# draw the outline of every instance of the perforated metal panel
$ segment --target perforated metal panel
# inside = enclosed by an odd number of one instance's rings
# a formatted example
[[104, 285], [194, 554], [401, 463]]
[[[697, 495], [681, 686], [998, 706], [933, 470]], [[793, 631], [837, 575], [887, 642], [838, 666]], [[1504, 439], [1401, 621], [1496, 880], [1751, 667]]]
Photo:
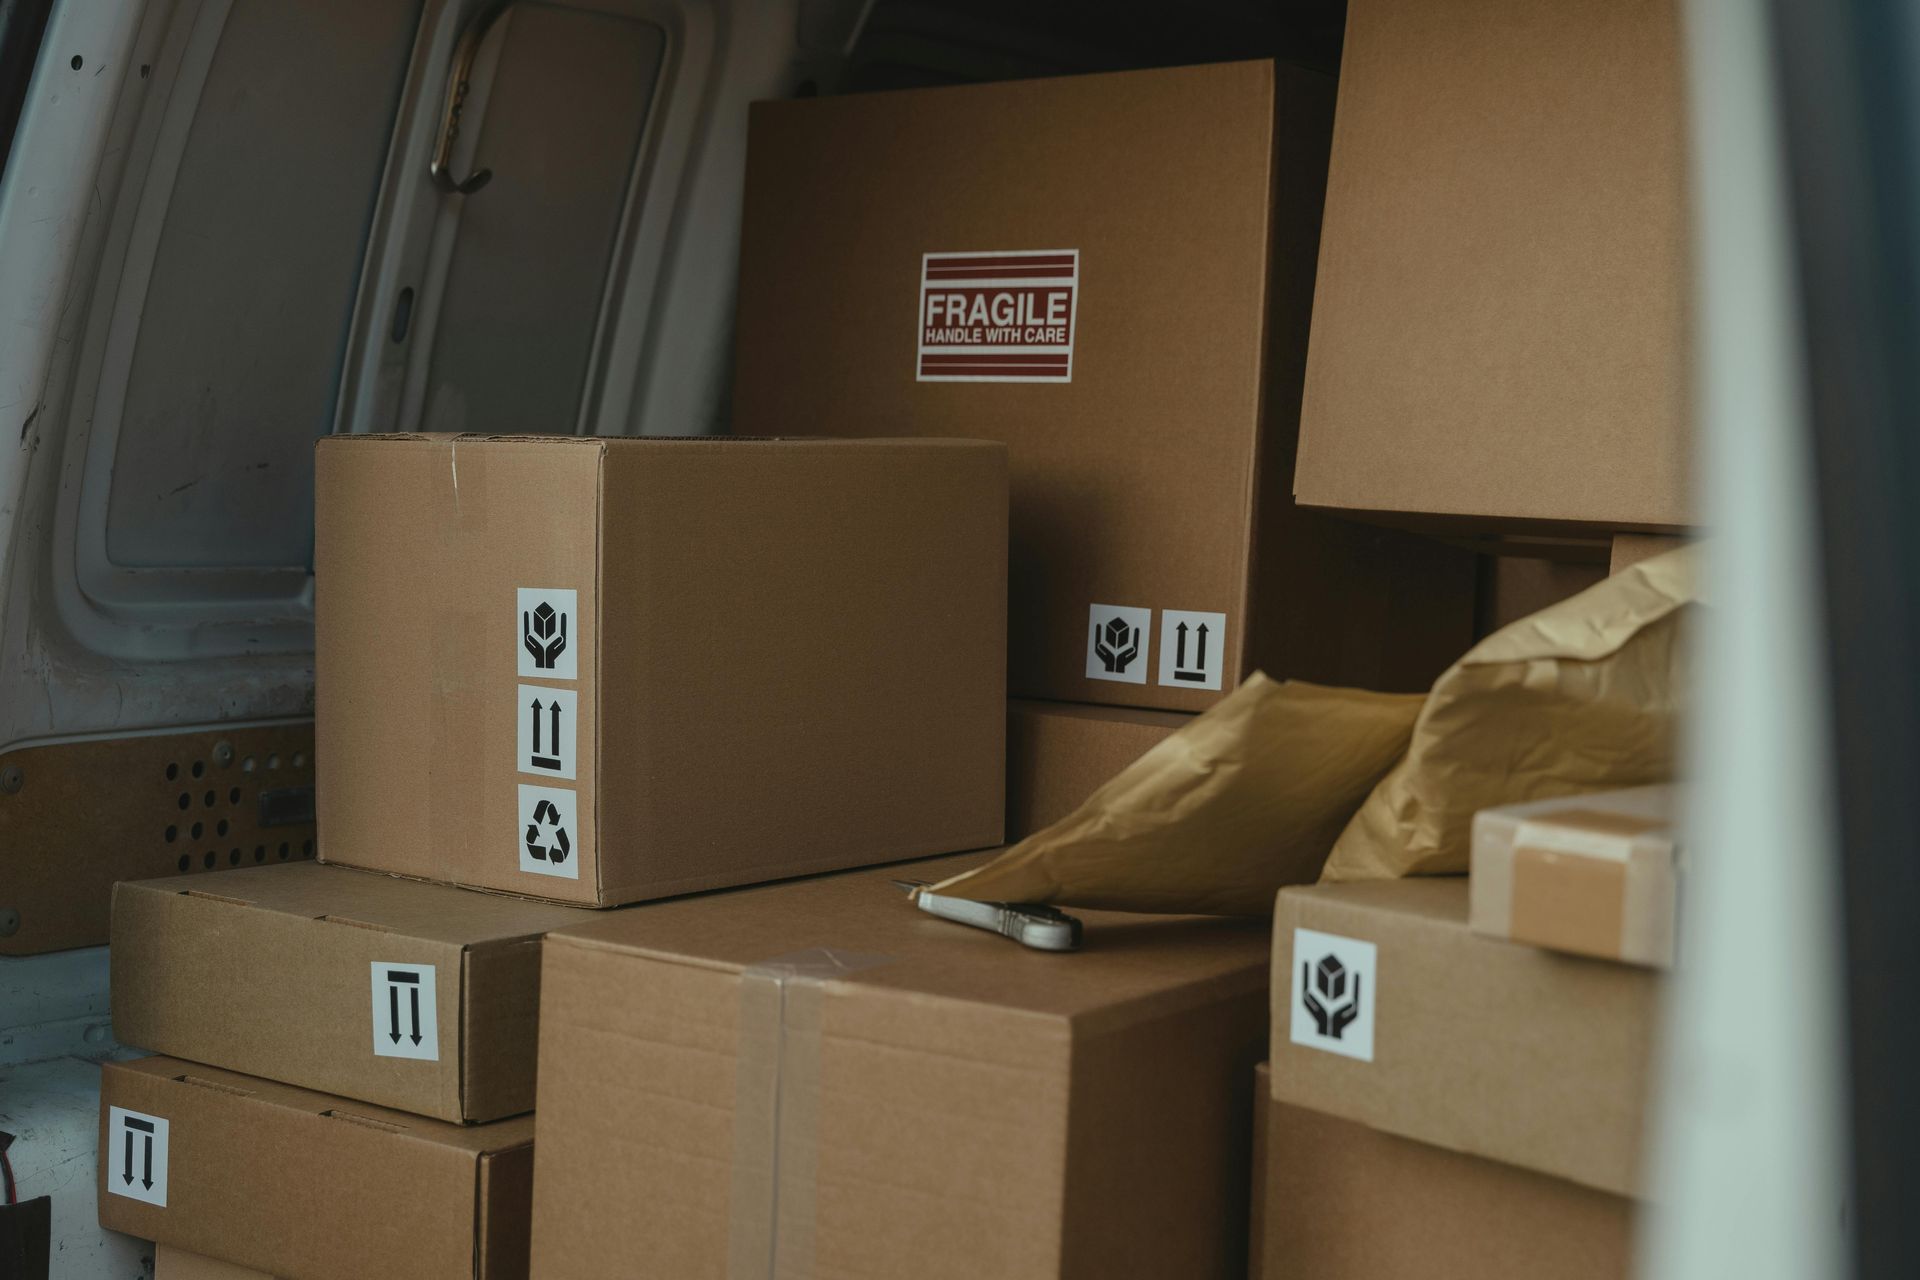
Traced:
[[0, 754], [0, 954], [27, 954], [108, 942], [111, 886], [115, 882], [315, 857], [313, 729], [311, 720], [278, 724], [26, 746]]

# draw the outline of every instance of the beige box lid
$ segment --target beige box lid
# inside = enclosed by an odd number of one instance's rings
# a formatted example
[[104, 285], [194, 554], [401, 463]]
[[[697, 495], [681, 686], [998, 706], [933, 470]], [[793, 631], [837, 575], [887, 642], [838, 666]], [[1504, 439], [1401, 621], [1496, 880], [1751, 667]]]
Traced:
[[1086, 915], [1088, 947], [1076, 955], [1044, 954], [913, 909], [893, 877], [937, 880], [980, 860], [967, 855], [647, 906], [549, 937], [543, 992], [536, 1268], [558, 1274], [608, 1274], [643, 1246], [664, 1274], [699, 1278], [776, 1256], [791, 1274], [1049, 1275], [1127, 1273], [1130, 1259], [1155, 1274], [1228, 1275], [1244, 1264], [1246, 1076], [1264, 1044], [1267, 922]]
[[[158, 1052], [449, 1121], [486, 1121], [533, 1109], [541, 934], [581, 921], [583, 910], [311, 863], [286, 864], [115, 885], [111, 958], [113, 1019], [117, 1039]], [[430, 966], [431, 1027], [414, 1025], [413, 985], [382, 983], [390, 963], [422, 977]], [[433, 1057], [382, 1056], [381, 1031], [433, 1050]]]
[[[1467, 1154], [1481, 1156], [1618, 1194], [1637, 1194], [1658, 983], [1652, 971], [1480, 937], [1468, 930], [1468, 884], [1463, 876], [1284, 888], [1278, 896], [1275, 921], [1270, 1062], [1275, 1099]], [[1304, 984], [1327, 954], [1342, 959], [1348, 984], [1358, 977], [1361, 1007], [1335, 1042], [1320, 1034], [1301, 993]], [[1344, 1011], [1345, 989], [1334, 992]]]
[[1674, 529], [1697, 522], [1689, 484], [1690, 418], [1685, 120], [1679, 6], [1668, 0], [1353, 0], [1348, 9], [1294, 485], [1301, 504], [1399, 516], [1436, 515], [1464, 523]]
[[[293, 1280], [349, 1275], [370, 1280], [505, 1280], [525, 1276], [534, 1120], [521, 1117], [482, 1126], [453, 1125], [171, 1058], [154, 1057], [102, 1066], [98, 1202], [101, 1226]], [[164, 1155], [155, 1181], [165, 1188], [164, 1206], [116, 1193], [111, 1183], [122, 1172], [113, 1121], [115, 1107], [165, 1124]]]

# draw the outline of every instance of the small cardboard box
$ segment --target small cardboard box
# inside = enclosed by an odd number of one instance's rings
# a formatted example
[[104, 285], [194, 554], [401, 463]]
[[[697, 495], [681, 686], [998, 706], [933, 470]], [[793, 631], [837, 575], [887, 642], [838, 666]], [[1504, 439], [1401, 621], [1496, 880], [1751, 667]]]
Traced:
[[597, 906], [999, 843], [1003, 826], [1007, 488], [1005, 447], [976, 441], [521, 438], [329, 437], [317, 449], [317, 801], [321, 860]]
[[1075, 1276], [1243, 1277], [1250, 1112], [1245, 1083], [1264, 1045], [1267, 922], [1086, 913], [1087, 947], [1077, 954], [1042, 953], [914, 909], [892, 878], [937, 880], [981, 861], [974, 854], [648, 906], [548, 937], [543, 979], [534, 1270], [549, 1275], [717, 1278], [745, 1274], [1028, 1278]]
[[1675, 834], [1677, 792], [1674, 786], [1652, 786], [1482, 810], [1475, 815], [1472, 834], [1471, 927], [1476, 933], [1560, 951], [1665, 968], [1674, 962], [1679, 847]]
[[1272, 1083], [1274, 1099], [1461, 1153], [1506, 1163], [1618, 1195], [1636, 1195], [1658, 982], [1655, 972], [1483, 938], [1469, 931], [1467, 878], [1445, 877], [1285, 888], [1277, 897], [1273, 955]]
[[541, 935], [590, 914], [583, 909], [412, 881], [340, 867], [296, 863], [115, 885], [111, 953], [113, 1023], [118, 1040], [162, 1053], [453, 1122], [494, 1120], [533, 1109]]
[[267, 1273], [218, 1260], [167, 1245], [161, 1244], [156, 1248], [153, 1280], [281, 1280]]
[[1263, 61], [754, 104], [751, 113], [733, 399], [734, 430], [986, 435], [1010, 446], [1013, 481], [1010, 688], [1017, 697], [1202, 711], [1249, 671], [1380, 689], [1421, 689], [1471, 642], [1471, 558], [1453, 549], [1296, 510], [1291, 497], [1294, 444], [1331, 115], [1332, 83], [1324, 76]]
[[1679, 7], [1673, 0], [1352, 0], [1348, 12], [1302, 407], [1295, 492], [1300, 502], [1405, 524], [1529, 530], [1679, 529], [1697, 522], [1688, 479], [1690, 431], [1685, 111]]
[[1008, 707], [1008, 795], [1007, 840], [1016, 841], [1067, 816], [1101, 786], [1159, 742], [1192, 720], [1189, 714], [1091, 705], [1015, 700]]
[[1265, 1063], [1256, 1079], [1256, 1128], [1253, 1173], [1251, 1280], [1363, 1280], [1415, 1276], [1440, 1280], [1624, 1280], [1631, 1274], [1633, 1201], [1554, 1178], [1378, 1131], [1358, 1123], [1273, 1101]]
[[526, 1275], [534, 1126], [530, 1116], [483, 1126], [456, 1126], [170, 1058], [154, 1057], [102, 1066], [98, 1176], [99, 1222], [107, 1228], [293, 1280], [515, 1280]]

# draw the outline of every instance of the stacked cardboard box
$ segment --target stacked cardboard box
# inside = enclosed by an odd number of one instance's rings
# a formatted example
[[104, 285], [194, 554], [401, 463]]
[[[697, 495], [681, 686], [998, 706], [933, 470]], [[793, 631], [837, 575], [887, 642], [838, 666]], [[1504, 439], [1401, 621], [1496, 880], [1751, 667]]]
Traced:
[[[235, 1265], [289, 1280], [342, 1276], [517, 1277], [528, 1271], [542, 935], [633, 899], [998, 843], [1004, 813], [1005, 450], [986, 441], [665, 442], [408, 437], [323, 442], [318, 475], [320, 861], [116, 886], [112, 956], [117, 1037], [163, 1054], [102, 1072], [100, 1221], [167, 1246], [174, 1270]], [[274, 1184], [301, 1187], [298, 1198], [260, 1193]]]
[[1382, 689], [1420, 689], [1472, 640], [1472, 556], [1438, 543], [1301, 511], [1291, 499], [1295, 438], [1331, 122], [1332, 86], [1327, 77], [1268, 62], [756, 105], [751, 122], [733, 406], [737, 431], [985, 435], [1008, 445], [1012, 478], [1009, 679], [1013, 694], [1008, 831], [1017, 837], [1059, 817], [1178, 722], [1129, 714], [1098, 718], [1074, 703], [1191, 714], [1212, 705], [1248, 671]]

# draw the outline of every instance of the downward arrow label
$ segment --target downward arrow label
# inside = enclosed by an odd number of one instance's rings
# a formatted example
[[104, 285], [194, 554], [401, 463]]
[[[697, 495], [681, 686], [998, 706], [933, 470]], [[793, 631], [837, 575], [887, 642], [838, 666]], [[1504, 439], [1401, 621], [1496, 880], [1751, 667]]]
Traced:
[[429, 964], [408, 964], [376, 961], [372, 963], [373, 1052], [375, 1056], [430, 1061], [439, 1061], [437, 1026], [436, 968]]

